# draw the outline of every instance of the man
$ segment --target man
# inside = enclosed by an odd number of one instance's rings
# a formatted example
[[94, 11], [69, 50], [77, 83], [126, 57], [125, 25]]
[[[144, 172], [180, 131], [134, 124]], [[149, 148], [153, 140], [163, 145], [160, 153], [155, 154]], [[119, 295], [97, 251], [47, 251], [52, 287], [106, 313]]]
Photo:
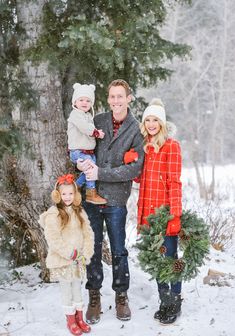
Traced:
[[[107, 200], [107, 205], [101, 206], [84, 202], [84, 207], [89, 217], [95, 236], [95, 252], [91, 262], [87, 269], [87, 276], [88, 280], [86, 286], [89, 291], [89, 302], [86, 314], [86, 319], [88, 323], [93, 324], [99, 322], [101, 309], [100, 294], [103, 278], [102, 255], [103, 225], [105, 221], [110, 242], [112, 257], [112, 264], [113, 278], [112, 287], [115, 292], [116, 315], [118, 319], [125, 321], [131, 319], [131, 312], [128, 303], [127, 291], [129, 287], [129, 283], [130, 277], [128, 263], [128, 252], [125, 246], [126, 231], [125, 233], [126, 217], [127, 213], [126, 204], [131, 192], [132, 179], [136, 177], [140, 174], [143, 162], [143, 139], [139, 129], [139, 124], [130, 111], [128, 105], [132, 99], [130, 87], [124, 80], [119, 79], [112, 81], [108, 88], [108, 102], [112, 112], [99, 114], [94, 119], [96, 129], [102, 129], [106, 136], [102, 139], [98, 139], [96, 149], [97, 165], [87, 160], [77, 166], [80, 170], [84, 171], [88, 180], [97, 180], [98, 193]], [[138, 153], [138, 159], [128, 164], [123, 164], [124, 154], [131, 149]]]

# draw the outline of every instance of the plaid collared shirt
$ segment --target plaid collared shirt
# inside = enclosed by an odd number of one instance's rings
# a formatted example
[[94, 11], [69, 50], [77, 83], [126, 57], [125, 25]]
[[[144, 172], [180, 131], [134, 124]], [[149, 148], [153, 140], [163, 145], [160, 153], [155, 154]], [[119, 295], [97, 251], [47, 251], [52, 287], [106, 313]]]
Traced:
[[112, 118], [113, 126], [113, 136], [115, 137], [119, 129], [123, 123], [124, 120], [120, 121], [115, 120], [113, 116]]

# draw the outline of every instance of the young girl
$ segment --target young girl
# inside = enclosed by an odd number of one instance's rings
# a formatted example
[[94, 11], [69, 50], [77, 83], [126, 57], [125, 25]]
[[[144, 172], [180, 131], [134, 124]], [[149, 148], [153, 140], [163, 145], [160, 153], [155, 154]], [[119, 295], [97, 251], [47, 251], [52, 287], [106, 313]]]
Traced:
[[[68, 119], [68, 128], [67, 132], [68, 138], [68, 145], [71, 161], [76, 165], [78, 161], [82, 161], [89, 159], [95, 163], [96, 163], [96, 158], [94, 153], [94, 149], [96, 144], [96, 138], [104, 139], [104, 132], [95, 128], [93, 120], [94, 114], [89, 113], [93, 108], [95, 97], [94, 93], [95, 89], [95, 85], [89, 85], [76, 83], [72, 86], [74, 90], [72, 98], [72, 105], [73, 109]], [[107, 204], [106, 200], [97, 194], [95, 183], [95, 181], [87, 181], [85, 174], [81, 171], [79, 178], [75, 181], [80, 188], [85, 182], [86, 186], [86, 201], [95, 204]]]
[[83, 302], [81, 292], [81, 282], [86, 270], [85, 265], [90, 263], [90, 260], [94, 252], [94, 235], [87, 216], [81, 205], [81, 196], [77, 189], [76, 183], [74, 182], [73, 175], [70, 174], [59, 177], [51, 196], [56, 205], [51, 207], [45, 212], [41, 214], [39, 222], [44, 229], [45, 237], [48, 244], [48, 253], [46, 261], [47, 266], [50, 270], [51, 280], [59, 281], [61, 292], [62, 302], [67, 321], [67, 327], [73, 335], [80, 335], [84, 332], [89, 332], [90, 328], [83, 320]]
[[[146, 217], [155, 212], [155, 208], [158, 208], [163, 205], [169, 205], [171, 214], [174, 218], [168, 222], [164, 244], [166, 251], [165, 256], [177, 257], [178, 235], [181, 227], [180, 218], [182, 211], [182, 200], [181, 169], [182, 164], [181, 151], [179, 143], [170, 137], [170, 131], [175, 128], [173, 124], [166, 122], [166, 116], [164, 106], [160, 99], [154, 99], [151, 103], [145, 110], [142, 117], [141, 132], [144, 137], [144, 144], [145, 158], [144, 165], [140, 179], [140, 187], [138, 205], [138, 226], [148, 225]], [[168, 284], [158, 282], [158, 288], [160, 300], [160, 309], [155, 313], [154, 318], [159, 319], [162, 324], [169, 324], [174, 322], [181, 311], [181, 282]]]

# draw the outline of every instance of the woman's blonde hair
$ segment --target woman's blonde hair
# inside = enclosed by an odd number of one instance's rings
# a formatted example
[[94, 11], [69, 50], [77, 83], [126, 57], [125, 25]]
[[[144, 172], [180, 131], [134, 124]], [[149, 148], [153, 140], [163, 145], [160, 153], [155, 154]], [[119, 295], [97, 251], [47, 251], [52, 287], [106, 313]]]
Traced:
[[160, 128], [159, 132], [155, 135], [153, 137], [151, 143], [150, 143], [149, 139], [149, 135], [146, 128], [145, 123], [145, 119], [140, 125], [140, 131], [144, 138], [144, 144], [143, 148], [146, 153], [148, 152], [148, 146], [150, 145], [154, 147], [154, 151], [157, 153], [158, 153], [161, 147], [162, 147], [166, 140], [168, 136], [168, 134], [166, 126], [160, 119], [156, 118], [158, 120], [160, 127]]

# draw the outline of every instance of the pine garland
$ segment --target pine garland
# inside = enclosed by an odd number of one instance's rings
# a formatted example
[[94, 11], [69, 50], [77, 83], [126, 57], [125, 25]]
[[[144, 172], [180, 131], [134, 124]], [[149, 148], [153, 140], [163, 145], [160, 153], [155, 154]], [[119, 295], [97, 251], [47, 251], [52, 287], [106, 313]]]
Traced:
[[155, 209], [155, 214], [149, 215], [147, 219], [150, 226], [145, 225], [141, 227], [140, 236], [137, 243], [137, 247], [139, 248], [138, 258], [142, 269], [151, 275], [153, 279], [157, 279], [158, 282], [173, 282], [173, 283], [184, 280], [188, 281], [196, 277], [198, 273], [199, 267], [203, 265], [205, 256], [209, 253], [209, 230], [203, 219], [198, 217], [196, 213], [189, 210], [183, 212], [181, 218], [181, 230], [179, 234], [179, 249], [183, 251], [183, 255], [178, 259], [164, 256], [166, 249], [163, 243], [168, 221], [173, 218], [170, 214], [169, 207], [164, 206]]

